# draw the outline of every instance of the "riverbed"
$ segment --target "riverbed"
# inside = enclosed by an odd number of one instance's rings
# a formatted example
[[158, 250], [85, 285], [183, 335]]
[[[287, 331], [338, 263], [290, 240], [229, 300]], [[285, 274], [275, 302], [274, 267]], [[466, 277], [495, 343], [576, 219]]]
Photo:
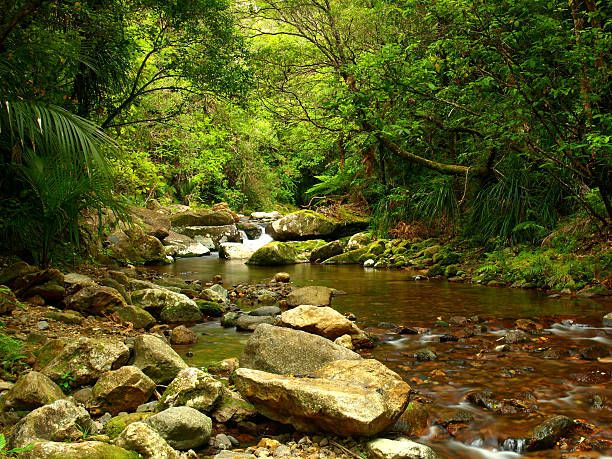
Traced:
[[[612, 385], [604, 373], [612, 371], [612, 359], [586, 360], [581, 357], [581, 350], [596, 345], [612, 351], [612, 328], [602, 327], [602, 317], [612, 310], [611, 299], [550, 298], [539, 291], [491, 287], [443, 280], [413, 280], [410, 271], [366, 269], [357, 265], [327, 265], [299, 264], [281, 267], [290, 274], [293, 286], [322, 285], [340, 290], [344, 293], [333, 298], [332, 307], [343, 313], [354, 313], [359, 326], [370, 332], [378, 342], [374, 349], [362, 355], [380, 360], [403, 377], [414, 389], [413, 399], [423, 403], [429, 412], [429, 422], [418, 435], [419, 439], [451, 457], [521, 457], [559, 457], [558, 449], [524, 454], [522, 440], [530, 429], [549, 416], [559, 414], [584, 421], [584, 444], [568, 445], [568, 449], [587, 449], [587, 443], [595, 441], [598, 451], [612, 456]], [[241, 260], [224, 260], [212, 256], [177, 260], [175, 264], [154, 269], [169, 275], [209, 282], [214, 274], [222, 274], [225, 287], [240, 284], [267, 284], [279, 267], [248, 266]], [[193, 327], [200, 334], [198, 343], [192, 347], [182, 347], [178, 350], [193, 365], [202, 366], [230, 357], [238, 357], [249, 335], [232, 329], [222, 329], [218, 320]], [[475, 406], [465, 401], [469, 391], [492, 390], [494, 400], [510, 404], [519, 401], [520, 411], [508, 414]], [[506, 331], [514, 328], [516, 319], [532, 319], [540, 329], [526, 342], [499, 349]], [[470, 413], [474, 420], [445, 429], [433, 422], [457, 410]], [[438, 354], [436, 361], [415, 360], [415, 353], [426, 348]], [[427, 333], [407, 334], [397, 333], [403, 327], [428, 329]], [[441, 342], [441, 336], [454, 336], [459, 340]], [[438, 321], [459, 323], [447, 327]], [[471, 336], [476, 323], [478, 332]], [[557, 351], [558, 359], [549, 357]]]

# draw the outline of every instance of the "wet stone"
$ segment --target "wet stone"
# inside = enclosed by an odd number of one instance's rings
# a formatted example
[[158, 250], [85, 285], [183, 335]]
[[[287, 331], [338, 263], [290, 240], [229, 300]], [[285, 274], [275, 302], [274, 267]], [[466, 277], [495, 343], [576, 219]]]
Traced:
[[589, 384], [598, 384], [609, 381], [611, 377], [611, 373], [609, 369], [602, 367], [592, 367], [579, 372], [572, 375], [575, 381], [582, 383]]
[[525, 342], [528, 340], [528, 336], [524, 331], [520, 330], [510, 330], [505, 334], [504, 339], [505, 343], [510, 344], [515, 344]]
[[425, 361], [433, 361], [437, 359], [437, 356], [435, 352], [431, 350], [427, 349], [423, 350], [421, 350], [416, 353], [415, 356], [417, 360], [422, 362]]
[[439, 340], [441, 343], [446, 342], [455, 342], [459, 341], [459, 337], [449, 334], [444, 334], [440, 336]]
[[597, 360], [600, 358], [608, 357], [610, 355], [610, 351], [606, 347], [595, 344], [580, 350], [580, 358], [587, 360]]

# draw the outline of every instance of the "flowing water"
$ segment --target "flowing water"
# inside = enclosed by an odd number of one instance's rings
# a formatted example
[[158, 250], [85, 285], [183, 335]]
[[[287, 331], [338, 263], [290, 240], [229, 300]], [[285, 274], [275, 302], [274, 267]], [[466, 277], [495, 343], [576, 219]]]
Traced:
[[[535, 453], [523, 453], [524, 439], [530, 430], [548, 416], [560, 414], [584, 421], [586, 439], [594, 436], [601, 440], [597, 447], [605, 454], [612, 455], [612, 383], [604, 374], [612, 369], [612, 359], [604, 358], [597, 361], [582, 360], [577, 356], [582, 348], [597, 344], [612, 351], [612, 328], [602, 328], [602, 317], [612, 310], [610, 299], [552, 299], [537, 291], [497, 288], [438, 280], [412, 281], [409, 271], [365, 269], [354, 265], [341, 266], [300, 264], [281, 268], [291, 274], [293, 286], [322, 285], [341, 290], [347, 294], [334, 297], [332, 306], [340, 312], [356, 314], [358, 326], [366, 329], [379, 340], [374, 349], [363, 355], [377, 358], [402, 376], [416, 391], [414, 398], [428, 405], [430, 426], [419, 433], [420, 439], [450, 457], [520, 457], [519, 452], [526, 456], [558, 457], [558, 450]], [[246, 266], [243, 260], [221, 260], [214, 256], [179, 260], [175, 264], [157, 269], [171, 275], [208, 282], [214, 274], [222, 274], [225, 285], [267, 283], [279, 267]], [[194, 356], [185, 359], [195, 365], [204, 366], [224, 358], [238, 356], [249, 334], [221, 328], [217, 320], [193, 327], [202, 334], [194, 347], [177, 349], [183, 356], [190, 350]], [[517, 414], [497, 414], [490, 410], [476, 407], [465, 401], [468, 391], [490, 389], [497, 400], [530, 400], [530, 409]], [[518, 318], [532, 318], [544, 327], [537, 337], [522, 345], [513, 345], [510, 352], [494, 351], [497, 342]], [[471, 317], [477, 315], [485, 320], [486, 332], [454, 342], [440, 342], [440, 335], [454, 334], [460, 337], [467, 327], [435, 327], [434, 322], [439, 319], [447, 321], [453, 316]], [[471, 412], [475, 419], [468, 425], [458, 424], [453, 432], [438, 426], [432, 426], [432, 421], [455, 409]], [[426, 348], [434, 350], [438, 357], [435, 361], [419, 362], [414, 357], [415, 352]], [[399, 335], [396, 327], [401, 325], [431, 329], [425, 334]], [[555, 359], [541, 358], [548, 349], [561, 351], [562, 355]], [[603, 401], [599, 408], [594, 399]]]

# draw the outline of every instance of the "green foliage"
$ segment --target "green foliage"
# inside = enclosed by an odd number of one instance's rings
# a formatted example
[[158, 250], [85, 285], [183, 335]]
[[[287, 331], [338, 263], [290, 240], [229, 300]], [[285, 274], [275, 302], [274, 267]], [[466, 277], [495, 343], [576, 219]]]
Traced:
[[33, 445], [29, 445], [22, 448], [18, 448], [6, 449], [7, 441], [4, 434], [0, 434], [0, 456], [16, 456], [23, 453], [27, 452], [33, 449]]
[[18, 361], [24, 357], [23, 353], [23, 346], [22, 342], [11, 337], [2, 331], [0, 329], [0, 355], [2, 355], [0, 362], [0, 366], [9, 372], [13, 368]]
[[58, 385], [65, 394], [70, 394], [72, 390], [71, 386], [71, 382], [75, 380], [74, 379], [71, 375], [70, 371], [65, 372], [60, 378], [60, 383], [59, 381]]

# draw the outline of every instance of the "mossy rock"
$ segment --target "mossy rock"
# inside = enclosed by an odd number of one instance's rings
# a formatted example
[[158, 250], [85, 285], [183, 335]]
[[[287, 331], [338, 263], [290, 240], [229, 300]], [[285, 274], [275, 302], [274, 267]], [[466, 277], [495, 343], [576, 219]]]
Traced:
[[108, 436], [109, 438], [114, 439], [130, 424], [134, 422], [140, 422], [153, 415], [153, 413], [143, 412], [144, 413], [137, 412], [133, 413], [123, 414], [111, 418], [103, 427], [102, 433]]
[[321, 264], [359, 264], [363, 262], [362, 257], [367, 253], [368, 247], [363, 248], [354, 250], [343, 253], [329, 258]]
[[267, 266], [294, 264], [298, 262], [298, 253], [295, 248], [288, 244], [283, 242], [274, 241], [258, 249], [249, 259], [246, 263], [253, 265], [269, 265]]
[[441, 276], [445, 273], [444, 267], [439, 264], [435, 264], [429, 268], [426, 274], [429, 277]]
[[220, 304], [216, 302], [196, 299], [195, 301], [203, 315], [210, 317], [218, 317], [222, 316], [226, 309]]
[[458, 268], [457, 265], [452, 264], [445, 267], [444, 274], [446, 277], [454, 277], [456, 276], [458, 272]]
[[38, 371], [45, 367], [45, 366], [61, 353], [68, 341], [65, 339], [54, 339], [45, 344], [35, 351], [36, 357], [34, 368]]
[[120, 447], [99, 441], [87, 441], [75, 443], [65, 442], [39, 441], [41, 442], [35, 442], [32, 449], [20, 455], [23, 459], [70, 459], [74, 458], [85, 459], [138, 459], [142, 457], [137, 452], [124, 449]]
[[376, 241], [375, 241], [368, 245], [367, 248], [367, 252], [371, 255], [381, 255], [386, 249], [386, 244], [387, 240], [381, 239]]

